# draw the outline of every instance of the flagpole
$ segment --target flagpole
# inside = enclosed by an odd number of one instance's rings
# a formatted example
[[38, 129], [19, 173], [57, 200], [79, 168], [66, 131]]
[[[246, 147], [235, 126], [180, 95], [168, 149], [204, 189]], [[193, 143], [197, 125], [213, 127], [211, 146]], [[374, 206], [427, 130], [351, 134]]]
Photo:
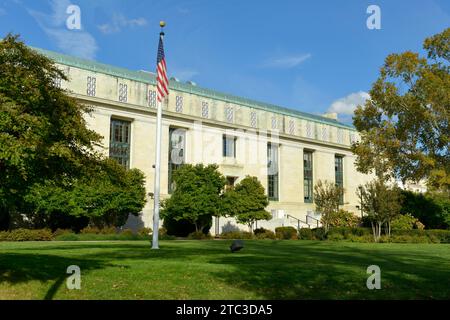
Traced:
[[[156, 156], [155, 163], [154, 196], [154, 203], [153, 226], [153, 234], [152, 249], [159, 249], [159, 223], [160, 201], [160, 177], [161, 155], [161, 148], [162, 114], [162, 100], [157, 99], [157, 109], [156, 132]], [[166, 24], [162, 21], [160, 22], [161, 30], [160, 37], [163, 37], [164, 33], [163, 33], [162, 29]]]

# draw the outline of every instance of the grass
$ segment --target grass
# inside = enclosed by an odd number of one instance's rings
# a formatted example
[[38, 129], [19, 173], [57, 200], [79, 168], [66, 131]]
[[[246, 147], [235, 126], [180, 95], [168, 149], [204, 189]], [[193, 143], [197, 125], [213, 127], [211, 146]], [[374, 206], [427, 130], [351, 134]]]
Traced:
[[[387, 244], [299, 241], [248, 241], [241, 252], [231, 254], [228, 247], [231, 241], [162, 241], [160, 250], [151, 250], [148, 241], [64, 242], [0, 242], [0, 299], [450, 299], [450, 244]], [[69, 265], [78, 265], [81, 269], [81, 290], [67, 290], [66, 285], [66, 270]], [[381, 290], [367, 290], [367, 267], [374, 264], [381, 267]]]

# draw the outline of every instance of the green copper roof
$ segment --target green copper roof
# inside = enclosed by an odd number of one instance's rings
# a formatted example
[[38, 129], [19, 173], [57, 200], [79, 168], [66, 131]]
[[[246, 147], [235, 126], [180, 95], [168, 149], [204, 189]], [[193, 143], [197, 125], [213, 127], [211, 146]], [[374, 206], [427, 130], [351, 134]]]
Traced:
[[[170, 88], [179, 91], [194, 94], [213, 99], [241, 105], [253, 108], [309, 120], [349, 129], [354, 129], [354, 127], [340, 122], [336, 120], [295, 110], [267, 103], [219, 92], [187, 83], [170, 80]], [[57, 63], [95, 72], [107, 74], [117, 77], [133, 80], [144, 83], [155, 85], [156, 81], [154, 73], [139, 71], [134, 71], [72, 56], [62, 54], [38, 48], [32, 48], [53, 60]]]

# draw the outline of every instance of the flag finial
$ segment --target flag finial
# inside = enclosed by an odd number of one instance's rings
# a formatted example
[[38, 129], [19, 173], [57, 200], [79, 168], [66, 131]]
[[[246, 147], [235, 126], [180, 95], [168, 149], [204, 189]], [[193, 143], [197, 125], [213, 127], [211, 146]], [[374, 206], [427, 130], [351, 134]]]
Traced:
[[161, 29], [161, 33], [159, 34], [164, 35], [164, 33], [163, 29], [166, 25], [165, 21], [161, 20], [159, 24], [160, 24]]

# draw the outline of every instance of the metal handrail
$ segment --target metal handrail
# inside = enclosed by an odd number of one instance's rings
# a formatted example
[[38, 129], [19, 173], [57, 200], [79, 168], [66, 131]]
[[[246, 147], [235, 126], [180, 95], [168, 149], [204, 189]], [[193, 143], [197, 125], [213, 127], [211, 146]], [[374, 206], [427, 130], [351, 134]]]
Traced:
[[318, 229], [320, 221], [320, 220], [308, 215], [306, 215], [306, 220], [308, 225], [310, 225], [308, 222], [308, 218], [312, 219], [316, 221], [316, 226]]
[[288, 214], [285, 216], [288, 218], [292, 218], [298, 221], [297, 222], [298, 228], [296, 229], [300, 230], [300, 223], [302, 223], [308, 225], [309, 229], [310, 227], [310, 225], [306, 222], [296, 217], [292, 216]]

